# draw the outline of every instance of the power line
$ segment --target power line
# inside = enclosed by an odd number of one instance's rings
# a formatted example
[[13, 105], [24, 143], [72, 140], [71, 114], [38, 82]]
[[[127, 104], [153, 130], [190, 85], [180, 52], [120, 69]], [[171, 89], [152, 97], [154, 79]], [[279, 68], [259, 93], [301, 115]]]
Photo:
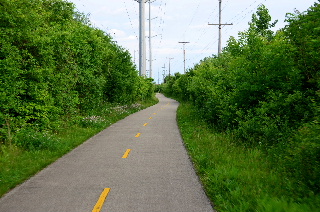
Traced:
[[124, 3], [126, 11], [130, 24], [135, 35], [135, 37], [138, 41], [138, 35], [137, 37], [136, 32], [133, 26], [132, 20], [129, 13], [128, 9], [126, 5], [126, 4], [125, 0], [123, 3]]

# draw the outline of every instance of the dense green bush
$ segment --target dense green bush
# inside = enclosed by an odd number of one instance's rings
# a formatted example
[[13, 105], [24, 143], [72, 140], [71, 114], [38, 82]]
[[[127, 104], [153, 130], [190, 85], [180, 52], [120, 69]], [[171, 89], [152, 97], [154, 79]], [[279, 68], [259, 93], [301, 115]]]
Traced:
[[44, 131], [40, 132], [37, 130], [33, 128], [23, 128], [16, 133], [15, 143], [17, 146], [26, 150], [52, 150], [52, 151], [57, 149], [61, 143], [58, 139], [53, 136], [51, 132], [47, 131]]
[[267, 9], [262, 5], [253, 16], [248, 31], [240, 32], [238, 38], [231, 37], [223, 53], [216, 57], [205, 58], [185, 75], [172, 77], [163, 85], [165, 93], [183, 100], [193, 102], [201, 115], [205, 119], [217, 130], [229, 133], [234, 136], [239, 143], [247, 147], [258, 147], [263, 149], [278, 162], [282, 161], [279, 167], [283, 167], [286, 173], [297, 180], [297, 187], [307, 188], [316, 193], [320, 192], [320, 176], [319, 167], [320, 161], [319, 142], [319, 92], [320, 88], [319, 73], [320, 32], [319, 28], [320, 12], [320, 4], [316, 3], [304, 13], [288, 14], [287, 19], [289, 25], [275, 33], [270, 29], [276, 22], [271, 23], [271, 18]]
[[0, 5], [0, 141], [11, 141], [16, 131], [22, 128], [30, 128], [36, 127], [39, 132], [56, 128], [59, 124], [76, 115], [89, 113], [102, 107], [107, 102], [129, 104], [152, 97], [153, 85], [151, 80], [139, 77], [136, 68], [128, 51], [117, 45], [108, 34], [91, 26], [87, 16], [75, 11], [75, 5], [64, 0], [1, 0]]

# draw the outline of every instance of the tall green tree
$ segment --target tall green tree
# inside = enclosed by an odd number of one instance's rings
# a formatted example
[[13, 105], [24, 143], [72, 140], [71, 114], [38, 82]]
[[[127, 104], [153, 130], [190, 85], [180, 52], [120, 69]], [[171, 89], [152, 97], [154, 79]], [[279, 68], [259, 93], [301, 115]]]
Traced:
[[269, 39], [271, 39], [273, 34], [273, 31], [269, 29], [273, 27], [274, 27], [278, 21], [279, 20], [277, 20], [272, 23], [271, 22], [271, 17], [268, 10], [265, 6], [266, 5], [260, 5], [257, 9], [257, 13], [252, 15], [252, 20], [250, 24], [250, 30], [252, 30], [259, 34], [260, 35]]
[[320, 3], [316, 3], [305, 12], [303, 13], [296, 11], [296, 13], [287, 13], [287, 20], [290, 24], [285, 27], [285, 32], [288, 37], [288, 39], [293, 46], [293, 50], [295, 53], [295, 61], [299, 69], [303, 71], [305, 79], [305, 87], [314, 90], [320, 88], [320, 66], [319, 62], [320, 52]]
[[26, 127], [39, 128], [36, 130], [46, 130], [52, 128], [64, 119], [81, 114], [86, 114], [93, 110], [103, 106], [107, 102], [116, 102], [124, 104], [129, 104], [144, 98], [150, 98], [152, 94], [152, 83], [148, 80], [140, 78], [130, 55], [127, 51], [113, 42], [111, 36], [102, 31], [91, 26], [87, 16], [75, 11], [75, 4], [62, 0], [1, 0], [0, 6], [0, 140], [6, 139], [9, 131], [13, 132]]

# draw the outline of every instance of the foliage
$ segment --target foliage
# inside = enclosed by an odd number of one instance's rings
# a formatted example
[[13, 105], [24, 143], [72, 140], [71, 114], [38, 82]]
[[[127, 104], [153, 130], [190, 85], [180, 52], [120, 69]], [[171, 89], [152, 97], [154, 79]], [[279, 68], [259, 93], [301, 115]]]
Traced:
[[258, 35], [259, 34], [264, 37], [271, 39], [273, 34], [272, 30], [270, 30], [270, 28], [275, 26], [278, 21], [276, 20], [275, 22], [271, 23], [270, 24], [271, 18], [271, 17], [268, 10], [264, 5], [260, 5], [260, 7], [258, 7], [256, 14], [253, 14], [252, 17], [252, 21], [250, 24], [250, 29], [255, 31]]
[[320, 66], [318, 60], [320, 56], [320, 26], [319, 28], [320, 20], [320, 8], [319, 3], [315, 3], [314, 6], [310, 7], [307, 12], [301, 13], [297, 12], [293, 14], [288, 12], [287, 16], [287, 20], [290, 24], [285, 27], [285, 32], [290, 42], [294, 48], [293, 50], [294, 54], [294, 60], [297, 67], [301, 70], [303, 70], [304, 84], [303, 84], [306, 89], [314, 90], [319, 89], [319, 72]]
[[196, 106], [199, 114], [218, 132], [226, 132], [234, 137], [238, 145], [248, 148], [258, 148], [264, 150], [278, 168], [278, 171], [296, 182], [295, 192], [299, 198], [320, 193], [319, 168], [320, 161], [319, 142], [319, 85], [319, 68], [320, 36], [319, 32], [320, 4], [316, 3], [305, 12], [287, 15], [288, 25], [274, 34], [270, 28], [274, 26], [276, 22], [271, 23], [271, 18], [265, 6], [261, 5], [253, 16], [248, 30], [239, 33], [239, 38], [231, 37], [222, 54], [204, 59], [185, 75], [170, 78], [165, 84], [163, 92], [167, 94], [192, 103]]
[[249, 212], [247, 211], [272, 212], [276, 211], [281, 212], [301, 211], [308, 212], [319, 211], [320, 201], [320, 195], [306, 194], [306, 190], [297, 189], [298, 185], [296, 180], [287, 177], [280, 172], [273, 162], [266, 157], [263, 150], [256, 148], [246, 148], [235, 144], [233, 136], [224, 132], [220, 133], [212, 130], [211, 126], [202, 119], [198, 114], [198, 109], [193, 104], [186, 102], [182, 102], [178, 109], [177, 119], [183, 139], [207, 194], [213, 203], [215, 210], [222, 212]]
[[25, 130], [33, 129], [40, 133], [54, 130], [66, 120], [76, 116], [89, 114], [104, 106], [106, 102], [114, 103], [129, 104], [152, 97], [154, 87], [151, 80], [139, 77], [129, 52], [116, 44], [108, 34], [91, 26], [90, 22], [86, 16], [76, 11], [73, 4], [64, 0], [2, 0], [0, 4], [0, 131], [0, 141], [5, 142], [15, 141], [23, 146], [30, 146], [22, 142], [23, 136], [17, 135]]

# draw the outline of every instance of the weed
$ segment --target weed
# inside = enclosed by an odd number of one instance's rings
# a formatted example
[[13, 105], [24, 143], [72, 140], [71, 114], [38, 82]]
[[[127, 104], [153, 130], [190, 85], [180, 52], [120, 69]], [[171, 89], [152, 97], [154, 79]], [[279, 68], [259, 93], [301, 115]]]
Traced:
[[184, 142], [195, 165], [198, 174], [205, 188], [207, 194], [215, 206], [216, 210], [230, 212], [266, 211], [271, 212], [277, 211], [281, 212], [302, 211], [319, 211], [320, 201], [320, 197], [312, 194], [302, 199], [295, 195], [296, 192], [295, 181], [285, 175], [271, 160], [266, 153], [257, 147], [251, 148], [247, 148], [237, 142], [232, 134], [220, 133], [214, 131], [199, 115], [197, 109], [189, 103], [181, 103], [178, 109], [178, 122]]

